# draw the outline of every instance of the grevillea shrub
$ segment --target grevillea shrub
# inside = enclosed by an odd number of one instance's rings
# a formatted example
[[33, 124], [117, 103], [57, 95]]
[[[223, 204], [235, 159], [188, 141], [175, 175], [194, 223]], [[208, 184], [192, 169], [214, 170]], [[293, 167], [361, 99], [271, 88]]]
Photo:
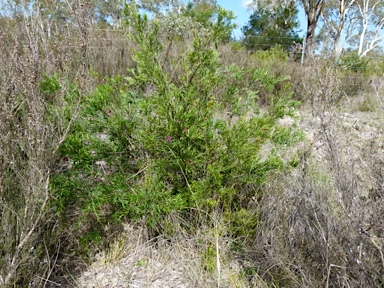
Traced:
[[[208, 32], [188, 17], [169, 14], [168, 18], [155, 18], [150, 20], [144, 15], [139, 14], [134, 6], [127, 6], [125, 10], [125, 23], [130, 29], [129, 36], [137, 48], [131, 53], [137, 67], [129, 70], [129, 77], [123, 78], [118, 76], [108, 81], [84, 99], [82, 113], [68, 138], [61, 146], [61, 155], [74, 163], [65, 173], [57, 173], [55, 177], [55, 188], [59, 208], [63, 211], [70, 209], [81, 210], [88, 223], [109, 223], [114, 220], [127, 219], [145, 221], [154, 231], [161, 232], [165, 214], [178, 213], [193, 224], [197, 211], [222, 213], [229, 223], [228, 235], [249, 236], [255, 231], [258, 221], [257, 211], [249, 209], [249, 205], [261, 192], [270, 171], [289, 169], [289, 165], [279, 155], [278, 150], [285, 145], [295, 142], [297, 138], [292, 129], [280, 127], [276, 122], [286, 115], [292, 115], [296, 102], [290, 100], [290, 87], [284, 84], [277, 94], [273, 94], [274, 87], [285, 79], [272, 77], [264, 69], [244, 69], [235, 65], [223, 66], [214, 44], [221, 35], [225, 10], [219, 10], [219, 19]], [[266, 107], [261, 114], [257, 105], [258, 90], [270, 91]], [[181, 16], [185, 25], [178, 27], [184, 31], [167, 30], [168, 22]], [[185, 47], [176, 55], [168, 52], [178, 45]], [[186, 39], [180, 35], [190, 35]]]

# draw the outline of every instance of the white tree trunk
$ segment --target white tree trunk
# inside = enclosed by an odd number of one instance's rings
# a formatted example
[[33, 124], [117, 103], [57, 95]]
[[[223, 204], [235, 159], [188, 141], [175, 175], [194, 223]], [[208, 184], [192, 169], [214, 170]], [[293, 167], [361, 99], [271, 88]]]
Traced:
[[[380, 13], [384, 8], [379, 6], [382, 4], [382, 0], [377, 0], [372, 4], [369, 0], [357, 1], [361, 19], [361, 28], [359, 40], [358, 56], [362, 57], [366, 56], [368, 52], [369, 52], [384, 42], [384, 35], [381, 31], [384, 26], [384, 14]], [[375, 27], [371, 37], [372, 38], [367, 38], [370, 26]], [[379, 20], [376, 19], [376, 23], [374, 23], [374, 18], [376, 12], [379, 16]]]

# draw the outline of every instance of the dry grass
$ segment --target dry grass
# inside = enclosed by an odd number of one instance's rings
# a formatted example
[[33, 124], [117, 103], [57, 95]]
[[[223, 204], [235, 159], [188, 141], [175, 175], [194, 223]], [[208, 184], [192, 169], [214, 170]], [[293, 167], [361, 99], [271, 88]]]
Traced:
[[[241, 268], [239, 263], [230, 260], [228, 252], [232, 241], [220, 235], [221, 224], [217, 223], [213, 228], [203, 227], [193, 233], [188, 233], [174, 226], [179, 231], [174, 231], [172, 237], [159, 236], [146, 241], [144, 228], [133, 227], [125, 224], [125, 231], [112, 242], [109, 249], [99, 255], [99, 259], [92, 264], [80, 277], [77, 284], [80, 287], [120, 287], [248, 287], [246, 282], [240, 274]], [[179, 225], [178, 220], [170, 219], [175, 225]]]
[[383, 126], [372, 121], [371, 126], [363, 129], [370, 131], [371, 135], [356, 131], [350, 127], [360, 121], [348, 113], [349, 120], [337, 107], [337, 84], [331, 70], [322, 70], [323, 79], [318, 79], [318, 86], [312, 98], [312, 113], [308, 115], [312, 127], [304, 126], [313, 132], [313, 138], [299, 150], [300, 164], [294, 174], [275, 176], [271, 181], [261, 205], [263, 219], [257, 240], [261, 245], [255, 245], [257, 266], [261, 268], [261, 277], [281, 286], [300, 287], [379, 287], [383, 282], [383, 227], [381, 217], [376, 217], [383, 214], [383, 194], [382, 185], [384, 152], [382, 148]]

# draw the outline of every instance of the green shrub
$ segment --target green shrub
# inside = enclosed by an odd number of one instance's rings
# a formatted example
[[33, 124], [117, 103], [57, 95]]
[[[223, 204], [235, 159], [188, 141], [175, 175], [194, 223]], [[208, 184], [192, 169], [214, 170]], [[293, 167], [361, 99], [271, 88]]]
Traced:
[[[287, 169], [288, 165], [276, 155], [267, 150], [261, 155], [261, 149], [269, 143], [277, 142], [292, 143], [288, 132], [278, 128], [277, 120], [292, 113], [296, 103], [290, 100], [289, 88], [281, 89], [279, 94], [273, 94], [273, 90], [283, 79], [270, 76], [264, 69], [243, 69], [233, 65], [224, 68], [215, 47], [215, 37], [220, 37], [220, 27], [214, 25], [211, 32], [195, 30], [193, 40], [176, 61], [169, 59], [167, 69], [163, 69], [161, 58], [163, 50], [162, 39], [167, 39], [166, 35], [160, 35], [162, 22], [156, 18], [151, 21], [139, 14], [131, 5], [126, 8], [126, 21], [133, 31], [130, 36], [138, 48], [132, 52], [137, 68], [129, 70], [129, 76], [124, 79], [117, 77], [100, 86], [90, 95], [84, 98], [81, 116], [74, 126], [70, 136], [61, 146], [61, 155], [72, 160], [74, 164], [66, 173], [57, 173], [54, 186], [59, 208], [73, 207], [92, 217], [86, 220], [105, 223], [126, 218], [136, 221], [144, 221], [155, 231], [160, 229], [165, 215], [178, 212], [193, 223], [195, 211], [224, 211], [226, 219], [231, 226], [227, 232], [233, 235], [250, 237], [256, 230], [258, 213], [246, 210], [254, 196], [260, 193], [270, 171]], [[257, 103], [258, 89], [266, 89], [270, 94], [267, 111], [260, 115]], [[244, 75], [252, 75], [253, 81], [244, 86]]]
[[346, 53], [341, 56], [339, 60], [339, 67], [345, 70], [351, 71], [357, 73], [363, 73], [367, 71], [368, 66], [369, 62], [369, 58], [364, 57], [360, 57], [357, 53]]
[[289, 57], [287, 51], [285, 51], [281, 45], [276, 45], [266, 51], [257, 51], [254, 56], [263, 61], [267, 64], [273, 65], [274, 64], [287, 62]]

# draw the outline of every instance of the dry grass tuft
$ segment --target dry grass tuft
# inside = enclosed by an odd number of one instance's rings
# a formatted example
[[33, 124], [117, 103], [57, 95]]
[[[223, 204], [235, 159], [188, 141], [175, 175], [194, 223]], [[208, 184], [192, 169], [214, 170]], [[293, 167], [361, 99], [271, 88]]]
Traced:
[[[82, 274], [77, 283], [78, 287], [201, 287], [248, 287], [240, 272], [240, 265], [228, 258], [231, 241], [217, 234], [219, 227], [210, 228], [204, 227], [194, 233], [189, 234], [176, 227], [172, 237], [159, 236], [147, 241], [145, 239], [145, 228], [141, 228], [125, 225], [125, 231], [112, 242], [109, 249], [104, 253], [98, 255], [98, 259]], [[173, 223], [177, 225], [174, 217]]]

